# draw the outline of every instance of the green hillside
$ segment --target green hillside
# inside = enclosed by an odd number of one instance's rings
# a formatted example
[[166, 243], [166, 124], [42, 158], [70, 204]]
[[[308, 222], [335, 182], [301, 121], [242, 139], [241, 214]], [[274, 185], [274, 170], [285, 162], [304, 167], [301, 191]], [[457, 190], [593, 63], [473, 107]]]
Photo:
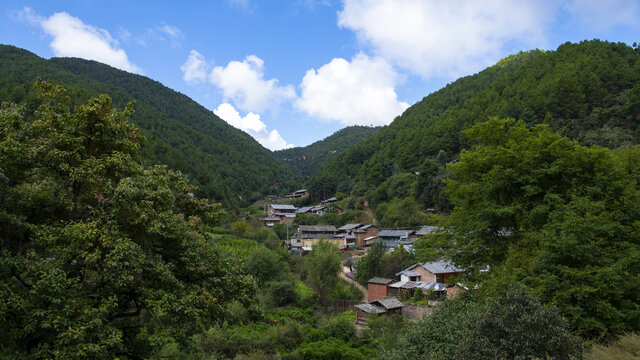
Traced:
[[425, 98], [408, 109], [390, 125], [383, 128], [374, 136], [358, 144], [335, 157], [309, 181], [308, 187], [313, 194], [350, 190], [356, 195], [366, 195], [372, 205], [388, 202], [396, 198], [410, 199], [423, 208], [449, 209], [448, 199], [442, 193], [442, 179], [447, 176], [445, 165], [457, 158], [460, 150], [470, 146], [461, 131], [492, 116], [520, 118], [528, 125], [547, 123], [555, 132], [588, 145], [596, 145], [612, 148], [639, 143], [640, 89], [640, 50], [620, 43], [611, 43], [595, 40], [577, 44], [565, 43], [555, 51], [534, 50], [510, 56], [477, 74], [461, 78]]
[[351, 126], [340, 130], [328, 137], [324, 139], [307, 146], [281, 150], [275, 152], [276, 156], [290, 165], [301, 173], [304, 178], [308, 178], [314, 175], [328, 160], [332, 159], [340, 153], [361, 141], [370, 138], [379, 131], [380, 127], [355, 126]]
[[199, 195], [220, 201], [229, 208], [247, 204], [267, 191], [273, 192], [297, 182], [300, 176], [247, 134], [234, 128], [206, 109], [184, 95], [174, 91], [146, 77], [125, 72], [97, 62], [73, 58], [56, 58], [45, 60], [27, 51], [11, 46], [1, 45], [0, 50], [0, 101], [9, 101], [23, 104], [31, 109], [38, 105], [30, 85], [36, 78], [55, 81], [68, 86], [72, 104], [80, 104], [93, 95], [105, 93], [111, 96], [116, 107], [123, 108], [130, 100], [135, 100], [135, 112], [132, 119], [144, 132], [147, 138], [142, 150], [142, 157], [146, 164], [164, 164], [187, 175], [192, 183], [199, 187]]

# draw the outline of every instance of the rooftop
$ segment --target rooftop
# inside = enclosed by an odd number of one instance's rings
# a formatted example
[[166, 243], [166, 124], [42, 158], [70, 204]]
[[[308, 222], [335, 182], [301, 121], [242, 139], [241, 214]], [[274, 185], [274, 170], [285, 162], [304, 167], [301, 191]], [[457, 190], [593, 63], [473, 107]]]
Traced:
[[393, 282], [393, 280], [391, 279], [380, 277], [374, 277], [367, 282], [377, 284], [386, 285]]
[[348, 230], [352, 230], [360, 227], [364, 225], [360, 223], [357, 224], [347, 224], [339, 228], [338, 229], [338, 230], [342, 230], [344, 231]]
[[382, 230], [376, 235], [379, 237], [392, 237], [394, 238], [407, 237], [413, 233], [415, 231], [411, 230]]
[[335, 232], [337, 229], [332, 225], [325, 226], [311, 225], [300, 225], [298, 230], [305, 232]]
[[294, 210], [298, 209], [294, 206], [289, 204], [271, 204], [270, 206], [275, 210]]
[[415, 232], [415, 235], [419, 236], [423, 236], [429, 234], [437, 228], [436, 226], [423, 226], [422, 228]]

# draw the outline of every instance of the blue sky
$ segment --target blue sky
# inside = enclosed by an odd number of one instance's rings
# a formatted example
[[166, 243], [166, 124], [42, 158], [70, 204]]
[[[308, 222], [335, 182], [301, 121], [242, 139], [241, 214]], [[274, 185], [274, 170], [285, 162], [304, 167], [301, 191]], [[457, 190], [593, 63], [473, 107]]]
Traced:
[[445, 0], [310, 0], [146, 1], [29, 1], [4, 0], [0, 5], [0, 42], [24, 48], [42, 57], [72, 56], [95, 60], [129, 71], [145, 75], [187, 95], [233, 125], [247, 132], [269, 149], [307, 145], [349, 125], [386, 125], [409, 106], [461, 76], [473, 74], [515, 52], [536, 48], [552, 50], [564, 42], [597, 38], [615, 42], [640, 42], [640, 0]]

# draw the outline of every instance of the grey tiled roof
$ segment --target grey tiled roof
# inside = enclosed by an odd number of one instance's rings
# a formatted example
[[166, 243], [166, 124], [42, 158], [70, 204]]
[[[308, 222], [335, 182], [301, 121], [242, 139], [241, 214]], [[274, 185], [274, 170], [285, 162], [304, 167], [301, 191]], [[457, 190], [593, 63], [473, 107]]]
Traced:
[[313, 207], [312, 206], [308, 206], [306, 207], [302, 207], [297, 209], [296, 212], [297, 213], [305, 213], [311, 211]]
[[386, 309], [388, 310], [402, 307], [404, 306], [402, 302], [400, 302], [397, 298], [393, 297], [389, 297], [381, 299], [380, 299], [372, 301], [372, 302], [376, 302], [378, 303]]
[[433, 274], [441, 274], [446, 273], [463, 272], [464, 269], [456, 267], [449, 261], [436, 261], [434, 262], [426, 262], [422, 264], [423, 267]]
[[358, 228], [364, 225], [360, 223], [358, 224], [347, 224], [337, 229], [340, 230], [350, 230]]
[[294, 210], [298, 209], [294, 206], [289, 204], [271, 204], [270, 206], [275, 210]]
[[437, 228], [436, 226], [423, 226], [422, 228], [415, 232], [415, 235], [419, 236], [423, 236], [429, 234]]
[[393, 282], [393, 280], [391, 279], [380, 277], [374, 277], [367, 282], [377, 284], [386, 285]]
[[305, 232], [334, 232], [337, 230], [334, 225], [327, 226], [307, 225], [300, 225], [298, 230]]
[[364, 303], [355, 305], [355, 307], [367, 313], [383, 313], [387, 311], [383, 308], [367, 302], [368, 303]]
[[406, 237], [413, 233], [413, 230], [382, 230], [376, 235], [379, 237], [393, 237], [395, 238]]

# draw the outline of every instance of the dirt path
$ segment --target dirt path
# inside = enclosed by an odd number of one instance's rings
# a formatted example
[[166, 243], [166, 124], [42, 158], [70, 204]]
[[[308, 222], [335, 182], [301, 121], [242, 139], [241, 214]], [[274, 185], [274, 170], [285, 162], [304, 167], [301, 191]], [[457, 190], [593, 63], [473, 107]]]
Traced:
[[369, 202], [365, 200], [363, 204], [365, 209], [364, 209], [368, 216], [370, 216], [372, 220], [371, 219], [371, 223], [374, 225], [377, 225], [375, 220], [375, 216], [373, 211], [369, 208], [368, 203]]
[[368, 292], [367, 288], [361, 285], [361, 284], [354, 280], [350, 278], [346, 275], [350, 270], [348, 266], [343, 266], [342, 268], [342, 272], [340, 273], [340, 277], [346, 281], [356, 286], [363, 294], [363, 301], [367, 301], [368, 299]]

